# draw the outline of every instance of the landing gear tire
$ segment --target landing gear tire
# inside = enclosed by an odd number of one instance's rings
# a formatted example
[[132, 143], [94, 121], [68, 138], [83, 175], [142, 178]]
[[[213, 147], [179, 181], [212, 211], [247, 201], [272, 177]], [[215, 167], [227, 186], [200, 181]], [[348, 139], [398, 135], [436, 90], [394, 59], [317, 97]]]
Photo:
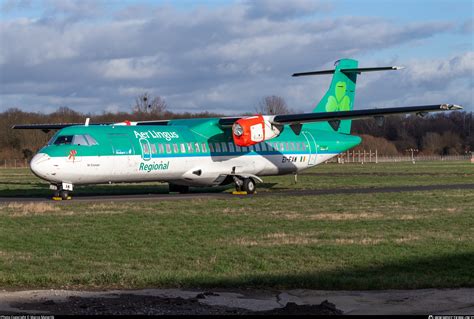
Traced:
[[69, 199], [69, 195], [68, 191], [64, 190], [61, 190], [59, 193], [59, 198], [60, 196], [62, 200], [67, 200]]
[[242, 190], [246, 192], [248, 193], [246, 194], [254, 194], [256, 190], [256, 185], [253, 179], [251, 178], [245, 178], [243, 181]]
[[169, 183], [169, 192], [177, 192], [183, 194], [189, 193], [189, 186], [173, 184]]

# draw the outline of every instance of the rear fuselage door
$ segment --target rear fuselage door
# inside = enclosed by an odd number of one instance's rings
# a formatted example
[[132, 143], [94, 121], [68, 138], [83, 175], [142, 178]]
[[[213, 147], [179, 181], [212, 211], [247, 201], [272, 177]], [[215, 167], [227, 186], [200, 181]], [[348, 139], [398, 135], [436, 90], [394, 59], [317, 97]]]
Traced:
[[315, 165], [317, 160], [317, 144], [312, 134], [308, 131], [304, 131], [302, 132], [305, 137], [308, 144], [308, 148], [309, 156], [308, 165]]

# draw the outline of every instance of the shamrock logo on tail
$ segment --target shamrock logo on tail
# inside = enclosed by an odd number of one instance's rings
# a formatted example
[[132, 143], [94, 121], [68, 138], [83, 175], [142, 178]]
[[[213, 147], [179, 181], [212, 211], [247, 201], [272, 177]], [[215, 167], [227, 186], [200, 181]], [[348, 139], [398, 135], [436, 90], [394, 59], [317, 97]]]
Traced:
[[346, 94], [346, 83], [342, 81], [340, 81], [336, 83], [335, 94], [335, 96], [329, 96], [328, 100], [326, 104], [326, 112], [346, 111], [350, 110], [350, 99]]

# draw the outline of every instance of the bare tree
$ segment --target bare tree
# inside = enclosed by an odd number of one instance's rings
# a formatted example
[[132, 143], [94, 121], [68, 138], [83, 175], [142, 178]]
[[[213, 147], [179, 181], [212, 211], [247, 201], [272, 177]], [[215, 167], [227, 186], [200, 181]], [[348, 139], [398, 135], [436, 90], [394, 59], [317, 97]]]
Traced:
[[259, 103], [260, 104], [256, 107], [256, 111], [261, 114], [275, 115], [280, 114], [287, 114], [291, 113], [283, 97], [273, 95], [271, 96], [267, 96], [263, 98], [262, 99]]
[[136, 97], [135, 101], [135, 105], [132, 110], [136, 113], [158, 114], [162, 114], [166, 111], [167, 107], [166, 101], [160, 96], [154, 97], [150, 96], [146, 91], [145, 93], [140, 95]]

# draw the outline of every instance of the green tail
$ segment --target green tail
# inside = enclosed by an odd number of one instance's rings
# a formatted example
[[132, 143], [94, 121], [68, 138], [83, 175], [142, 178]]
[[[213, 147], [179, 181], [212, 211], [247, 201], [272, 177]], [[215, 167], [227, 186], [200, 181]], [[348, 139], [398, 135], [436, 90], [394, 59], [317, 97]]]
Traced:
[[[314, 113], [327, 112], [331, 112], [352, 110], [354, 101], [357, 74], [356, 72], [348, 73], [344, 73], [339, 70], [344, 69], [356, 69], [358, 66], [358, 61], [350, 59], [342, 59], [336, 62], [335, 69], [331, 84], [325, 95], [313, 110]], [[309, 126], [312, 128], [340, 132], [338, 133], [350, 134], [352, 120], [344, 120], [339, 123], [333, 123], [333, 125], [327, 122], [305, 124], [305, 126]]]

